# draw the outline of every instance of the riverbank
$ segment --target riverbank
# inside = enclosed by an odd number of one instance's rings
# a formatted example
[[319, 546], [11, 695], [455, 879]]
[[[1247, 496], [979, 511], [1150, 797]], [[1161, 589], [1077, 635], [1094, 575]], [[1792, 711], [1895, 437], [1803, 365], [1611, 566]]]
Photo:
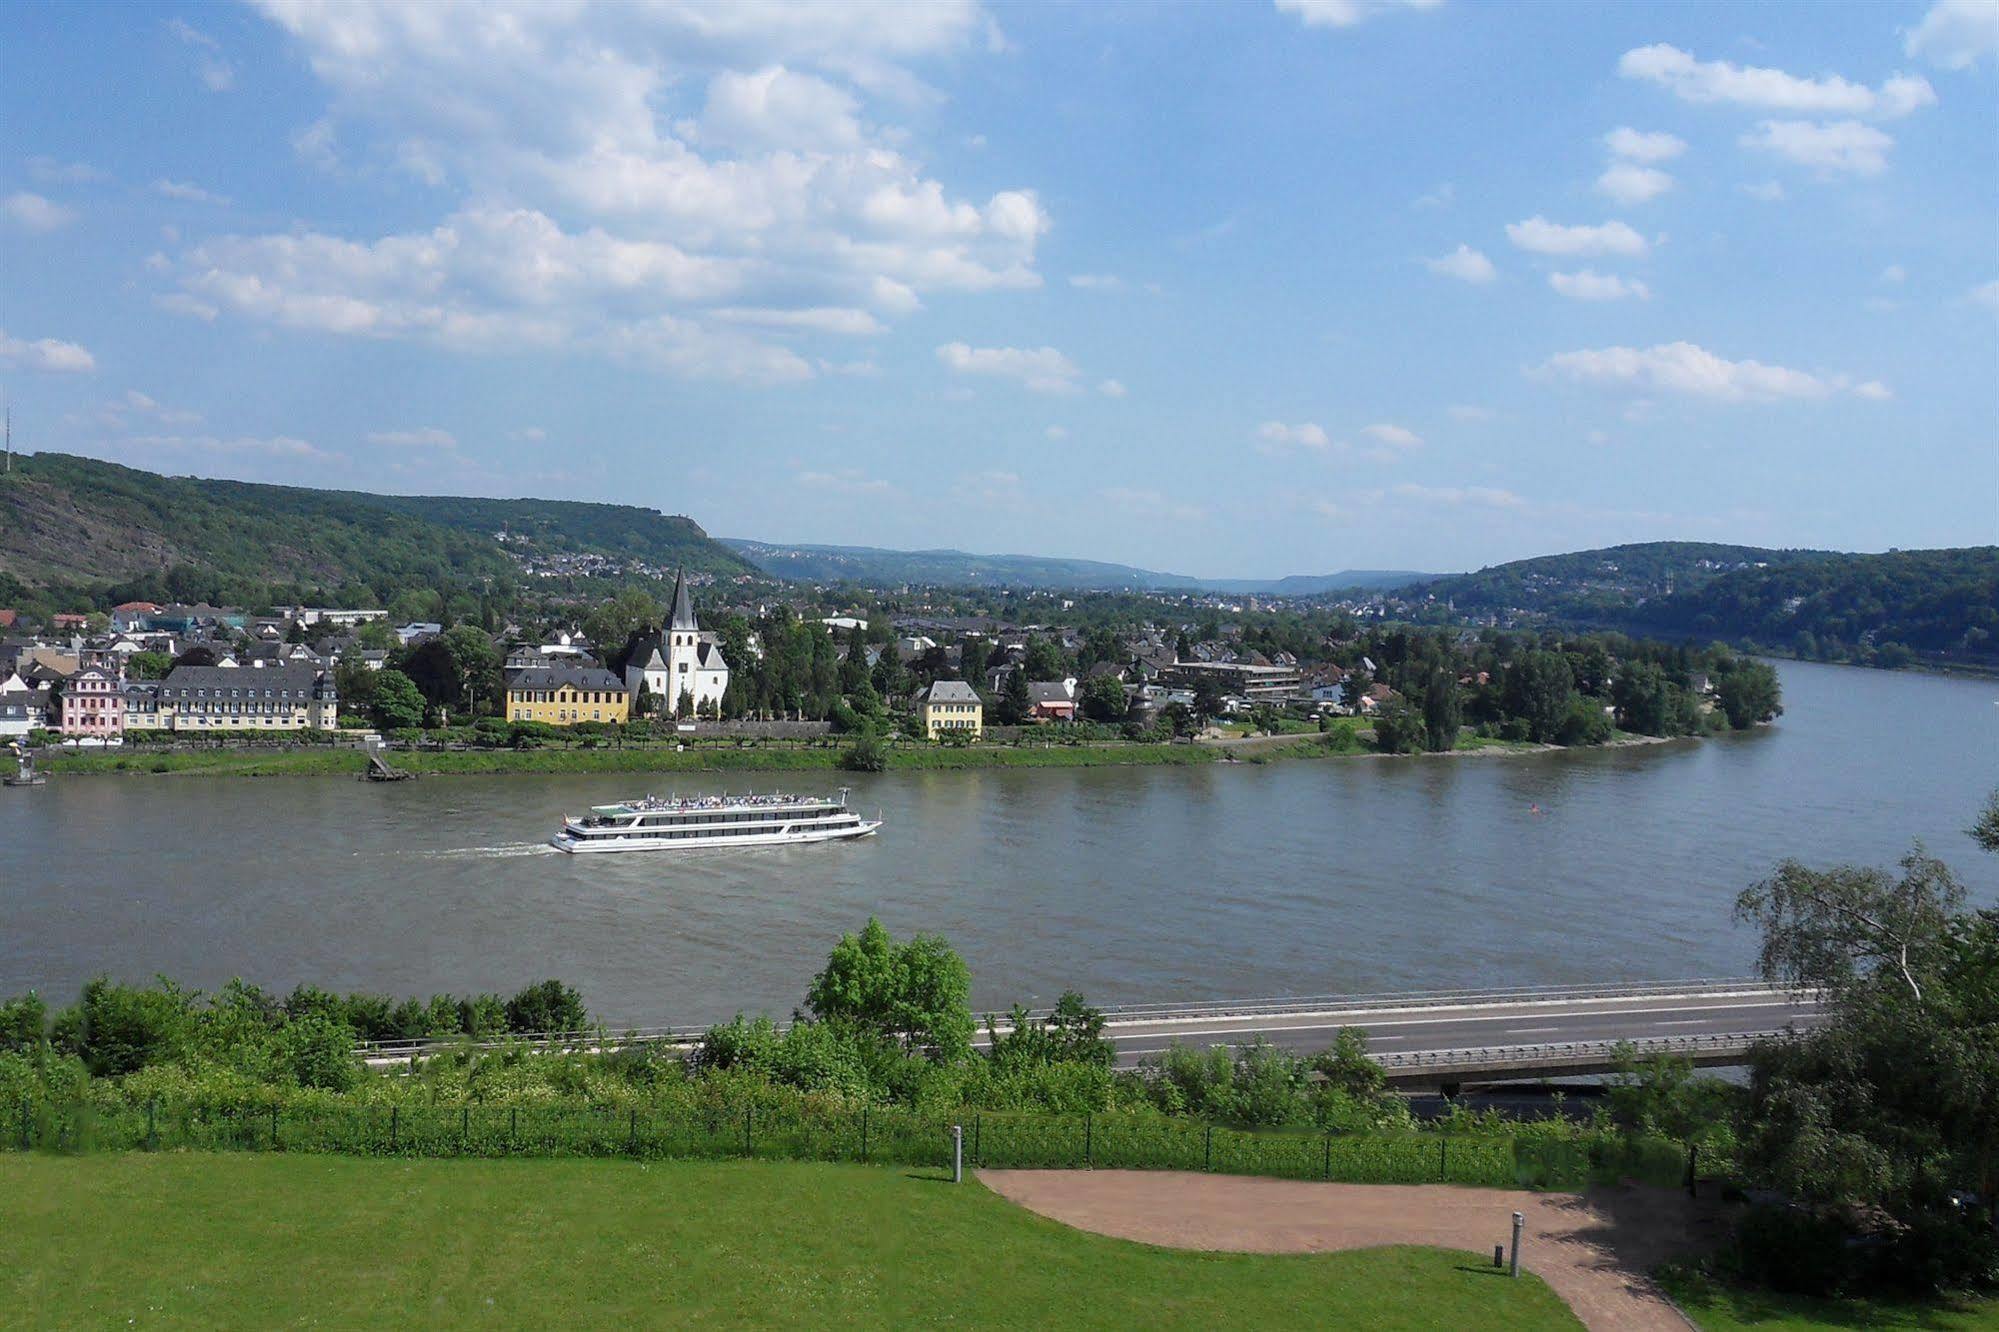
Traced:
[[[913, 745], [888, 747], [883, 753], [887, 771], [1110, 767], [1187, 767], [1219, 762], [1263, 763], [1328, 758], [1427, 759], [1506, 757], [1567, 752], [1562, 746], [1500, 740], [1467, 734], [1456, 749], [1432, 754], [1382, 754], [1371, 747], [1372, 732], [1348, 723], [1322, 733], [1245, 737], [1184, 743], [1100, 742], [1054, 745]], [[846, 747], [750, 744], [674, 747], [669, 745], [563, 749], [425, 750], [395, 751], [389, 756], [395, 767], [421, 775], [558, 775], [562, 774], [835, 771]], [[367, 759], [357, 750], [329, 747], [293, 749], [229, 748], [154, 752], [114, 750], [45, 753], [37, 762], [51, 775], [280, 777], [287, 776], [362, 776]], [[1695, 737], [1656, 737], [1620, 732], [1596, 750], [1670, 743]], [[12, 771], [12, 759], [0, 759], [0, 772]]]

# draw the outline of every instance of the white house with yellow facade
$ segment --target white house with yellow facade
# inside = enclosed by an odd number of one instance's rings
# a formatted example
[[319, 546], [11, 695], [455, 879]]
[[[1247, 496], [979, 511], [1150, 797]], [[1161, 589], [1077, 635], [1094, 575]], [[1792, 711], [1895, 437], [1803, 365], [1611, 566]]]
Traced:
[[938, 680], [917, 697], [917, 715], [925, 737], [935, 740], [944, 735], [969, 733], [971, 739], [977, 739], [983, 731], [983, 706], [979, 695], [968, 683], [958, 680]]
[[631, 695], [624, 682], [614, 673], [599, 667], [551, 667], [516, 670], [506, 677], [506, 717], [508, 721], [540, 722], [561, 727], [586, 722], [621, 723], [629, 719]]

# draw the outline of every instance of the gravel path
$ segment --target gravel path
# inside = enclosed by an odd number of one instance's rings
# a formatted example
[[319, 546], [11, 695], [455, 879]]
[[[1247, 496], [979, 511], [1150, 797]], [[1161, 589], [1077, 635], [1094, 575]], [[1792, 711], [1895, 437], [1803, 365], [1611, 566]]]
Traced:
[[1221, 1175], [1141, 1171], [982, 1171], [978, 1177], [996, 1192], [1035, 1212], [1081, 1229], [1161, 1246], [1249, 1252], [1315, 1252], [1404, 1244], [1467, 1250], [1490, 1258], [1492, 1247], [1509, 1239], [1513, 1210], [1524, 1213], [1523, 1267], [1547, 1281], [1589, 1329], [1611, 1332], [1685, 1332], [1690, 1325], [1645, 1275], [1656, 1264], [1699, 1245], [1715, 1222], [1711, 1213], [1674, 1191], [1627, 1186], [1580, 1195], [1421, 1185], [1349, 1185]]

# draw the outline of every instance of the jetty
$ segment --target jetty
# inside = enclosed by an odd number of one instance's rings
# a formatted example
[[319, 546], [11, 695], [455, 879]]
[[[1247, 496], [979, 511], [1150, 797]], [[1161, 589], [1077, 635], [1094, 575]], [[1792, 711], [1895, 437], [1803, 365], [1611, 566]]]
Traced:
[[365, 750], [368, 763], [362, 775], [364, 780], [387, 782], [413, 780], [418, 776], [415, 772], [398, 768], [387, 761], [385, 748], [378, 738], [371, 737], [366, 743]]

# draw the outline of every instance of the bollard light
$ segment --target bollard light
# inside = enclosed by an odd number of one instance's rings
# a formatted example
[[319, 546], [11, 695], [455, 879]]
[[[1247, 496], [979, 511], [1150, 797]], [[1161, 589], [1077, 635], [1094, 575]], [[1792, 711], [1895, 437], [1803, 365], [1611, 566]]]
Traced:
[[1509, 1276], [1517, 1278], [1520, 1271], [1520, 1246], [1524, 1222], [1524, 1215], [1517, 1211], [1512, 1213], [1512, 1239], [1509, 1269]]
[[952, 1124], [953, 1142], [953, 1183], [962, 1183], [963, 1146], [963, 1130], [961, 1124]]

